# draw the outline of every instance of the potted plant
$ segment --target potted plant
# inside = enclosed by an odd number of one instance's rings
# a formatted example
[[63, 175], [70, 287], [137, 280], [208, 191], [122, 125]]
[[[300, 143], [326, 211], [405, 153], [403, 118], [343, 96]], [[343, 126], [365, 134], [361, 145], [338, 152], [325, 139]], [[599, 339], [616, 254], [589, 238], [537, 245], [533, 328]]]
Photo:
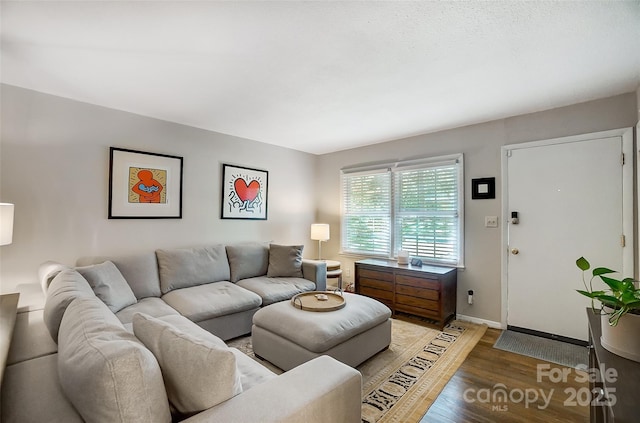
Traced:
[[[591, 299], [594, 312], [602, 316], [602, 332], [601, 343], [604, 348], [613, 353], [635, 361], [640, 361], [640, 290], [637, 285], [637, 281], [632, 278], [616, 279], [609, 275], [617, 272], [608, 268], [598, 267], [593, 269], [588, 284], [585, 278], [585, 274], [591, 268], [590, 264], [584, 257], [580, 257], [576, 262], [577, 267], [583, 272], [582, 276], [585, 290], [577, 290], [577, 292]], [[593, 290], [593, 282], [597, 277], [606, 284], [607, 288], [603, 290]], [[603, 305], [598, 309], [595, 305], [595, 299]]]

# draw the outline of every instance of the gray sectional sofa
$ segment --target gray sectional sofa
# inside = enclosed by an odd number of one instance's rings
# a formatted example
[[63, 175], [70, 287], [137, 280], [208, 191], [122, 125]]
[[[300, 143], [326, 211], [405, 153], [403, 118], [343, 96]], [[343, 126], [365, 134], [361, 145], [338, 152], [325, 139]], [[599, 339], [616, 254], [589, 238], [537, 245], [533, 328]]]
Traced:
[[[142, 312], [155, 317], [171, 314], [181, 314], [224, 340], [230, 339], [251, 332], [252, 316], [261, 307], [290, 298], [300, 292], [326, 289], [326, 266], [321, 262], [302, 259], [302, 247], [272, 245], [260, 243], [245, 243], [230, 245], [214, 245], [191, 248], [165, 250], [161, 249], [151, 253], [120, 257], [84, 257], [77, 260], [78, 271], [90, 280], [95, 266], [110, 261], [117, 267], [126, 282], [120, 281], [117, 299], [127, 298], [124, 308], [112, 308], [117, 317], [126, 325], [130, 324], [135, 313]], [[60, 268], [54, 265], [43, 277], [45, 285]], [[116, 289], [113, 277], [109, 290], [104, 290], [103, 299]], [[125, 285], [130, 287], [129, 293]]]
[[[263, 306], [288, 299], [300, 292], [325, 289], [326, 268], [322, 262], [302, 260], [301, 247], [247, 243], [166, 250], [126, 257], [89, 257], [79, 259], [75, 268], [49, 262], [41, 267], [41, 281], [47, 295], [44, 310], [34, 311], [27, 324], [18, 322], [2, 387], [1, 422], [73, 422], [77, 421], [124, 422], [164, 422], [177, 421], [200, 422], [298, 422], [360, 421], [361, 375], [354, 369], [324, 355], [280, 375], [275, 374], [236, 349], [227, 347], [223, 341], [250, 332], [252, 315]], [[43, 343], [44, 325], [51, 337]]]

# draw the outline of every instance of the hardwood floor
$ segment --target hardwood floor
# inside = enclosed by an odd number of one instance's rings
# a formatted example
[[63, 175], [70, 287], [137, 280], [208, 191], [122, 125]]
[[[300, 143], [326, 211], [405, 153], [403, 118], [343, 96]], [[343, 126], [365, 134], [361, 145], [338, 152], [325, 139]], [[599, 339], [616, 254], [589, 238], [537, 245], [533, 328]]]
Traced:
[[[492, 348], [500, 334], [500, 330], [490, 328], [451, 379], [421, 421], [421, 423], [505, 422], [514, 423], [589, 422], [589, 406], [584, 404], [589, 393], [585, 373], [536, 359]], [[546, 366], [538, 372], [538, 365]], [[506, 393], [506, 401], [504, 395], [500, 397], [500, 392]], [[566, 377], [560, 376], [564, 370]]]

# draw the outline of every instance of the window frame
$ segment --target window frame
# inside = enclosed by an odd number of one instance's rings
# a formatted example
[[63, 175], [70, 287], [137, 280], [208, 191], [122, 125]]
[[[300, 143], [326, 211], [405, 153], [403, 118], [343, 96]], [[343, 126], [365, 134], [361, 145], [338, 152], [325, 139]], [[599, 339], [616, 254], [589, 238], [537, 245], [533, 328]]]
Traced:
[[[460, 268], [464, 268], [464, 243], [465, 239], [464, 222], [464, 157], [462, 153], [450, 155], [384, 163], [356, 167], [342, 168], [340, 178], [340, 190], [341, 212], [340, 220], [341, 226], [340, 254], [347, 256], [372, 257], [396, 260], [399, 247], [397, 237], [398, 232], [396, 215], [398, 198], [396, 192], [396, 176], [398, 172], [410, 170], [431, 168], [455, 164], [457, 168], [457, 217], [456, 221], [458, 227], [457, 258], [456, 262], [432, 259], [428, 257], [420, 257], [425, 264], [452, 266]], [[345, 191], [346, 183], [344, 178], [355, 175], [365, 175], [377, 172], [386, 172], [390, 173], [389, 184], [389, 207], [390, 217], [389, 251], [382, 254], [347, 249], [345, 243], [347, 239], [345, 219], [347, 217], [346, 210], [347, 195]]]

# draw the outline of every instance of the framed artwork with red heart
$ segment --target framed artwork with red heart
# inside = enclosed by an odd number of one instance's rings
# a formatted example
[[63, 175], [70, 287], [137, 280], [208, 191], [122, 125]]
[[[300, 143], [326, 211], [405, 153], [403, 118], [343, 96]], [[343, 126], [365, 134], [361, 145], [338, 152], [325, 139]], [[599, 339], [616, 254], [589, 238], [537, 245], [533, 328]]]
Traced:
[[222, 187], [221, 216], [222, 219], [242, 219], [267, 220], [268, 172], [263, 170], [249, 168], [231, 165], [227, 164], [223, 164], [223, 183]]

